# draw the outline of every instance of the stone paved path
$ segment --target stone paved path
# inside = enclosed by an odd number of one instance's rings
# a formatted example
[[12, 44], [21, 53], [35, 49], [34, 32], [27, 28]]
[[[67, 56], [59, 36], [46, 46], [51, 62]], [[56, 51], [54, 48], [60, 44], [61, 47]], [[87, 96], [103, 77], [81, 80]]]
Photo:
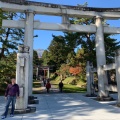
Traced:
[[[22, 115], [15, 115], [15, 117], [13, 118], [7, 117], [6, 120], [119, 120], [120, 118], [120, 108], [119, 108], [109, 105], [108, 106], [109, 102], [101, 103], [94, 100], [90, 98], [84, 97], [83, 94], [77, 93], [68, 93], [50, 94], [52, 93], [48, 94], [46, 93], [44, 94], [34, 95], [37, 96], [39, 100], [39, 104], [32, 106], [36, 106], [37, 110], [35, 113], [28, 114]], [[4, 106], [5, 104], [4, 97], [0, 97], [0, 113], [1, 115], [4, 110]], [[115, 93], [113, 96], [116, 97]], [[116, 101], [112, 102], [115, 103]]]

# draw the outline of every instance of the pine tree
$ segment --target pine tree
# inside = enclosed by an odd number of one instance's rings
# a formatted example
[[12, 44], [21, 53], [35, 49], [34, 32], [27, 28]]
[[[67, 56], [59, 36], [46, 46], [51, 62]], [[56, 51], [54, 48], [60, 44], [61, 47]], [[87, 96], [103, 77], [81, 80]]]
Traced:
[[49, 57], [49, 62], [50, 60], [52, 64], [53, 63], [56, 67], [57, 69], [62, 65], [60, 64], [66, 63], [66, 58], [68, 57], [66, 57], [68, 54], [67, 49], [68, 51], [68, 49], [65, 42], [64, 37], [60, 36], [53, 36], [53, 40], [51, 42], [50, 46], [48, 47]]
[[6, 81], [9, 82], [7, 81], [11, 79], [9, 78], [15, 78], [16, 76], [16, 60], [17, 56], [16, 52], [12, 53], [8, 54], [10, 55], [5, 55], [5, 57], [0, 60], [0, 83], [2, 83]]
[[1, 37], [0, 41], [1, 49], [2, 50], [0, 54], [0, 82], [4, 82], [8, 79], [13, 78], [11, 77], [15, 77], [16, 71], [16, 59], [17, 55], [16, 51], [19, 43], [20, 45], [23, 41], [24, 37], [24, 30], [22, 29], [7, 28], [3, 28], [2, 25], [2, 20], [4, 19], [15, 20], [13, 19], [17, 20], [21, 18], [24, 18], [24, 14], [8, 12], [3, 12], [0, 8], [0, 39]]
[[[0, 30], [1, 34], [0, 36], [1, 40], [0, 38], [0, 43], [2, 46], [1, 50], [3, 51], [0, 53], [0, 59], [6, 56], [5, 55], [5, 54], [9, 54], [12, 50], [13, 51], [17, 50], [18, 45], [22, 43], [24, 38], [24, 31], [23, 29], [7, 28], [2, 28], [1, 26]], [[19, 19], [24, 18], [24, 14], [17, 13], [7, 12], [3, 12], [1, 9], [0, 14], [0, 18], [3, 19], [1, 20], [6, 19], [12, 20], [17, 19], [15, 20]], [[1, 25], [2, 27], [2, 22], [0, 23]]]
[[107, 64], [112, 63], [114, 62], [115, 52], [116, 50], [120, 48], [120, 41], [115, 40], [117, 39], [111, 38], [111, 35], [107, 34], [105, 34], [104, 37], [105, 41], [105, 45], [106, 57], [106, 62]]

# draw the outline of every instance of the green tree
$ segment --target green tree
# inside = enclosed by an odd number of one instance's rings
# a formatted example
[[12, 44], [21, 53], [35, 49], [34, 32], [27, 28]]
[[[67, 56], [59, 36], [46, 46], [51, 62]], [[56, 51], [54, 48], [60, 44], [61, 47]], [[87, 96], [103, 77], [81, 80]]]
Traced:
[[67, 57], [66, 57], [68, 54], [68, 49], [65, 42], [64, 37], [60, 36], [53, 36], [53, 40], [51, 42], [50, 46], [48, 48], [49, 58], [49, 62], [47, 63], [51, 63], [55, 65], [57, 69], [62, 65], [60, 64], [66, 63], [67, 58], [66, 60]]
[[106, 56], [106, 60], [107, 64], [115, 62], [114, 61], [115, 51], [120, 48], [120, 41], [115, 40], [117, 39], [111, 38], [111, 35], [107, 34], [104, 35], [105, 42], [105, 46]]
[[23, 18], [24, 18], [24, 14], [15, 13], [9, 12], [3, 12], [0, 8], [0, 39], [1, 37], [0, 41], [2, 53], [1, 51], [0, 56], [0, 81], [2, 82], [6, 82], [4, 81], [13, 77], [15, 77], [16, 71], [16, 52], [18, 45], [19, 44], [23, 43], [24, 35], [24, 30], [22, 29], [7, 28], [3, 28], [1, 27], [2, 25], [2, 21], [3, 19], [16, 20]]
[[15, 52], [8, 55], [4, 55], [6, 56], [0, 60], [0, 82], [2, 83], [6, 81], [11, 80], [9, 79], [14, 77], [15, 79], [16, 73], [16, 62], [17, 54]]
[[38, 57], [37, 51], [33, 50], [33, 64], [34, 66], [41, 65], [42, 64], [42, 60], [39, 58]]
[[61, 75], [61, 79], [64, 79], [71, 74], [69, 72], [70, 66], [66, 64], [62, 64], [60, 67], [59, 71], [59, 75]]
[[44, 50], [43, 55], [42, 53], [42, 57], [43, 63], [42, 64], [43, 66], [47, 66], [49, 63], [50, 65], [49, 54], [48, 50]]
[[78, 61], [75, 60], [77, 60], [76, 57], [76, 53], [74, 51], [70, 51], [72, 52], [68, 53], [67, 60], [67, 64], [70, 66], [74, 66], [78, 65]]
[[[7, 28], [2, 28], [1, 26], [0, 31], [1, 32], [0, 39], [1, 37], [0, 42], [1, 46], [2, 44], [2, 50], [1, 48], [2, 52], [0, 54], [0, 58], [6, 57], [5, 56], [5, 54], [9, 54], [10, 52], [18, 50], [17, 49], [19, 43], [20, 45], [23, 41], [24, 37], [24, 31], [23, 29]], [[21, 14], [9, 12], [4, 12], [0, 11], [1, 15], [0, 13], [1, 19], [7, 19], [12, 20], [16, 19], [15, 20], [19, 19], [24, 18], [24, 14]], [[0, 24], [2, 24], [1, 22]]]

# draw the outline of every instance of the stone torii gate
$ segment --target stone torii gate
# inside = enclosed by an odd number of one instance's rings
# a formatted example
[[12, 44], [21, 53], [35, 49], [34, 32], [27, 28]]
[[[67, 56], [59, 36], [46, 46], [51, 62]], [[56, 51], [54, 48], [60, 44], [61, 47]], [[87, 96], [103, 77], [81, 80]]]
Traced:
[[[2, 0], [0, 0], [0, 8], [4, 11], [20, 12], [25, 13], [26, 17], [25, 20], [21, 20], [17, 21], [13, 20], [3, 20], [2, 23], [2, 27], [11, 28], [21, 28], [25, 29], [25, 34], [24, 45], [30, 47], [30, 58], [29, 75], [28, 73], [29, 79], [29, 91], [28, 89], [29, 96], [32, 95], [32, 89], [33, 69], [33, 62], [32, 64], [33, 58], [33, 33], [34, 29], [41, 30], [48, 30], [65, 31], [69, 31], [87, 33], [95, 33], [96, 35], [95, 41], [96, 43], [96, 47], [97, 65], [98, 80], [99, 92], [99, 96], [102, 97], [107, 97], [108, 93], [105, 89], [105, 84], [107, 84], [107, 77], [105, 72], [101, 67], [101, 65], [105, 65], [106, 63], [105, 51], [104, 40], [104, 33], [109, 34], [119, 34], [120, 32], [120, 28], [105, 26], [103, 26], [102, 21], [102, 19], [119, 19], [120, 17], [120, 9], [108, 8], [94, 8], [78, 6], [72, 6], [51, 4], [36, 2], [29, 1], [21, 0], [19, 5], [19, 1], [15, 2], [15, 0], [4, 0], [8, 2], [5, 2]], [[34, 15], [36, 14], [41, 14], [48, 15], [61, 16], [62, 20], [62, 24], [54, 23], [46, 23], [34, 20]], [[95, 20], [95, 24], [89, 25], [78, 25], [70, 24], [69, 19], [71, 17], [91, 18], [95, 17], [96, 22]]]

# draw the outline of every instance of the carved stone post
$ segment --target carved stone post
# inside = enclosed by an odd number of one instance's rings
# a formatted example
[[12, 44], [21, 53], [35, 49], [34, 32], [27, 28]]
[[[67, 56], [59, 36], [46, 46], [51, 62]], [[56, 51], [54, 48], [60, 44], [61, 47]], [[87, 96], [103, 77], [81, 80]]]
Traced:
[[36, 72], [36, 80], [38, 80], [39, 74], [39, 67], [37, 65]]
[[90, 68], [89, 61], [87, 61], [86, 71], [87, 83], [87, 95], [90, 96], [91, 94], [91, 86], [90, 73]]
[[91, 65], [89, 61], [87, 61], [86, 71], [87, 83], [87, 95], [85, 96], [95, 96], [94, 91], [94, 85], [93, 87], [94, 81], [94, 72], [92, 71], [93, 67], [92, 62]]
[[91, 96], [95, 96], [95, 92], [94, 81], [94, 72], [91, 70], [95, 69], [93, 67], [93, 63], [90, 63], [90, 77], [91, 87], [90, 85], [91, 89]]
[[50, 78], [50, 68], [48, 66], [48, 78]]
[[20, 97], [21, 98], [17, 99], [16, 104], [16, 109], [21, 109], [23, 110], [27, 108], [28, 104], [28, 88], [29, 72], [29, 47], [27, 46], [22, 45], [18, 47], [19, 51], [17, 55], [17, 61], [16, 76], [16, 82], [20, 87]]

